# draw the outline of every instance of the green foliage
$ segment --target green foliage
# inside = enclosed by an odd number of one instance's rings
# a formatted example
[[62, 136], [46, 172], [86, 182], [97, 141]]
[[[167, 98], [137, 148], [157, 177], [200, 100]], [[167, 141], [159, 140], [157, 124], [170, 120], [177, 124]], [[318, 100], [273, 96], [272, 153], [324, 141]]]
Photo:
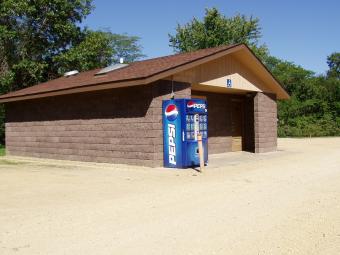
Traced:
[[295, 136], [301, 137], [304, 136], [331, 136], [340, 135], [340, 80], [335, 78], [331, 78], [323, 76], [316, 76], [310, 71], [304, 69], [289, 62], [283, 61], [276, 59], [276, 65], [269, 65], [269, 67], [280, 81], [285, 85], [286, 89], [291, 93], [291, 99], [278, 102], [278, 133], [280, 137]]
[[[177, 26], [175, 35], [169, 35], [170, 46], [172, 46], [177, 52], [188, 52], [200, 49], [218, 46], [221, 45], [226, 45], [240, 43], [245, 43], [255, 50], [258, 50], [258, 40], [261, 36], [261, 31], [258, 18], [248, 17], [239, 14], [230, 18], [223, 15], [215, 8], [210, 9], [206, 9], [205, 15], [202, 21], [195, 18], [190, 22], [182, 26], [178, 24]], [[263, 54], [263, 51], [267, 52], [266, 46], [262, 45], [260, 48], [260, 55]]]
[[6, 150], [4, 145], [0, 145], [0, 157], [1, 157], [6, 155]]
[[[124, 57], [126, 62], [130, 62], [143, 56], [141, 52], [141, 47], [138, 43], [139, 38], [134, 36], [122, 35], [101, 31], [91, 31], [85, 28], [81, 29], [80, 24], [93, 8], [92, 0], [37, 0], [33, 1], [21, 0], [0, 0], [0, 94], [27, 87], [58, 77], [67, 71], [76, 69], [82, 71], [105, 66], [117, 61], [120, 57]], [[0, 143], [4, 142], [4, 113], [3, 106], [0, 106]]]
[[4, 105], [0, 105], [0, 146], [5, 143], [5, 110]]
[[37, 0], [33, 1], [21, 0], [1, 0], [0, 5], [0, 89], [2, 93], [27, 87], [57, 77], [67, 71], [75, 69], [82, 71], [105, 66], [114, 62], [120, 57], [124, 57], [128, 61], [132, 61], [142, 56], [138, 37], [125, 35], [114, 34], [110, 32], [98, 31], [91, 31], [87, 29], [82, 29], [79, 25], [93, 8], [92, 0], [57, 0], [53, 1], [47, 0]]
[[272, 73], [283, 85], [286, 90], [290, 95], [297, 89], [304, 90], [308, 85], [304, 82], [313, 77], [314, 73], [310, 71], [304, 69], [300, 66], [298, 66], [291, 62], [281, 60], [275, 57], [271, 56], [267, 56], [262, 59], [265, 64]]
[[327, 61], [328, 67], [329, 65], [329, 70], [327, 74], [330, 77], [332, 77], [340, 79], [340, 53], [338, 52], [336, 52], [327, 57]]
[[87, 31], [84, 40], [80, 43], [66, 52], [55, 57], [54, 61], [59, 64], [58, 73], [62, 74], [69, 70], [75, 69], [81, 71], [107, 66], [115, 62], [118, 62], [120, 57], [123, 57], [125, 62], [129, 63], [145, 55], [141, 55], [141, 47], [138, 43], [140, 37], [126, 35], [114, 34], [110, 32], [98, 31]]
[[56, 67], [53, 58], [63, 52], [68, 50], [71, 46], [78, 43], [82, 38], [82, 31], [78, 25], [90, 12], [93, 7], [90, 0], [76, 0], [72, 1], [64, 0], [53, 1], [43, 0], [28, 1], [24, 0], [2, 0], [0, 6], [0, 55], [2, 59], [0, 70], [1, 80], [1, 87], [5, 87], [11, 90], [20, 89], [57, 76]]
[[316, 76], [314, 72], [305, 69], [291, 62], [282, 60], [269, 55], [268, 48], [264, 45], [259, 45], [258, 41], [261, 37], [261, 30], [258, 18], [248, 17], [241, 15], [237, 15], [233, 17], [226, 17], [219, 12], [215, 7], [211, 9], [207, 9], [204, 17], [202, 21], [195, 18], [190, 22], [182, 26], [177, 26], [175, 35], [169, 35], [170, 45], [176, 51], [185, 52], [227, 44], [242, 43], [246, 43], [263, 62], [284, 87], [291, 96], [292, 99], [278, 102], [278, 132], [279, 136], [325, 136], [340, 135], [340, 53], [334, 53], [327, 58], [329, 69], [327, 76]]

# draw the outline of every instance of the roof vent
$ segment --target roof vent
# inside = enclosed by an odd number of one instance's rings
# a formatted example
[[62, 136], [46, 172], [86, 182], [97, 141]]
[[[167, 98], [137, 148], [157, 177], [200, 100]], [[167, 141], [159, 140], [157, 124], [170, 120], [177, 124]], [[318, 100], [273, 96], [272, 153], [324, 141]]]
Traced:
[[95, 74], [96, 75], [100, 75], [105, 74], [114, 70], [115, 70], [128, 66], [128, 64], [118, 63], [120, 64], [115, 64], [104, 68], [100, 70], [100, 71]]
[[66, 72], [64, 75], [64, 77], [68, 77], [73, 76], [78, 74], [80, 72], [77, 70], [71, 70], [73, 71]]

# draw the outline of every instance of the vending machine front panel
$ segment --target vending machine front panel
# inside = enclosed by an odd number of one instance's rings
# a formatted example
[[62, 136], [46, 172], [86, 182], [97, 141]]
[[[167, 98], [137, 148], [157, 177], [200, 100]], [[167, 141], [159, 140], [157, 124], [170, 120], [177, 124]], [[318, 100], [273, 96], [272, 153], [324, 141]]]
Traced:
[[202, 135], [202, 140], [204, 152], [204, 162], [208, 163], [208, 120], [207, 116], [208, 112], [206, 100], [201, 99], [175, 99], [171, 100], [167, 100], [163, 101], [163, 113], [164, 165], [165, 167], [178, 168], [193, 167], [199, 165], [199, 158], [197, 137], [198, 133]]

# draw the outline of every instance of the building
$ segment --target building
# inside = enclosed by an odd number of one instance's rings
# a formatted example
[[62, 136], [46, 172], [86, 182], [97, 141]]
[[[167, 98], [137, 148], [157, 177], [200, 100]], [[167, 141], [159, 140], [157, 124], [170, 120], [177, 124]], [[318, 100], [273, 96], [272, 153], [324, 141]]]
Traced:
[[207, 98], [209, 113], [209, 154], [243, 150], [253, 152], [265, 152], [277, 150], [277, 99], [286, 99], [290, 97], [273, 76], [245, 44], [229, 45], [135, 62], [120, 68], [99, 73], [100, 69], [92, 70], [67, 77], [63, 77], [4, 95], [0, 96], [0, 103], [5, 103], [6, 115], [6, 147], [8, 154], [13, 155], [72, 160], [119, 163], [152, 166], [161, 166], [163, 161], [162, 114], [161, 104], [163, 99], [170, 99], [173, 90], [175, 98], [192, 97]]

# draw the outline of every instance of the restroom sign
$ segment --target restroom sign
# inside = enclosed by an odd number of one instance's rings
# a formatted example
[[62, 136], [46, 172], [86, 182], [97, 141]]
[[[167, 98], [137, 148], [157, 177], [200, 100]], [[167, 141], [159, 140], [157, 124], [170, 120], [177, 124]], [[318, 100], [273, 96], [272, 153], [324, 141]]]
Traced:
[[226, 84], [227, 84], [227, 88], [231, 88], [232, 86], [232, 80], [231, 79], [227, 79]]

